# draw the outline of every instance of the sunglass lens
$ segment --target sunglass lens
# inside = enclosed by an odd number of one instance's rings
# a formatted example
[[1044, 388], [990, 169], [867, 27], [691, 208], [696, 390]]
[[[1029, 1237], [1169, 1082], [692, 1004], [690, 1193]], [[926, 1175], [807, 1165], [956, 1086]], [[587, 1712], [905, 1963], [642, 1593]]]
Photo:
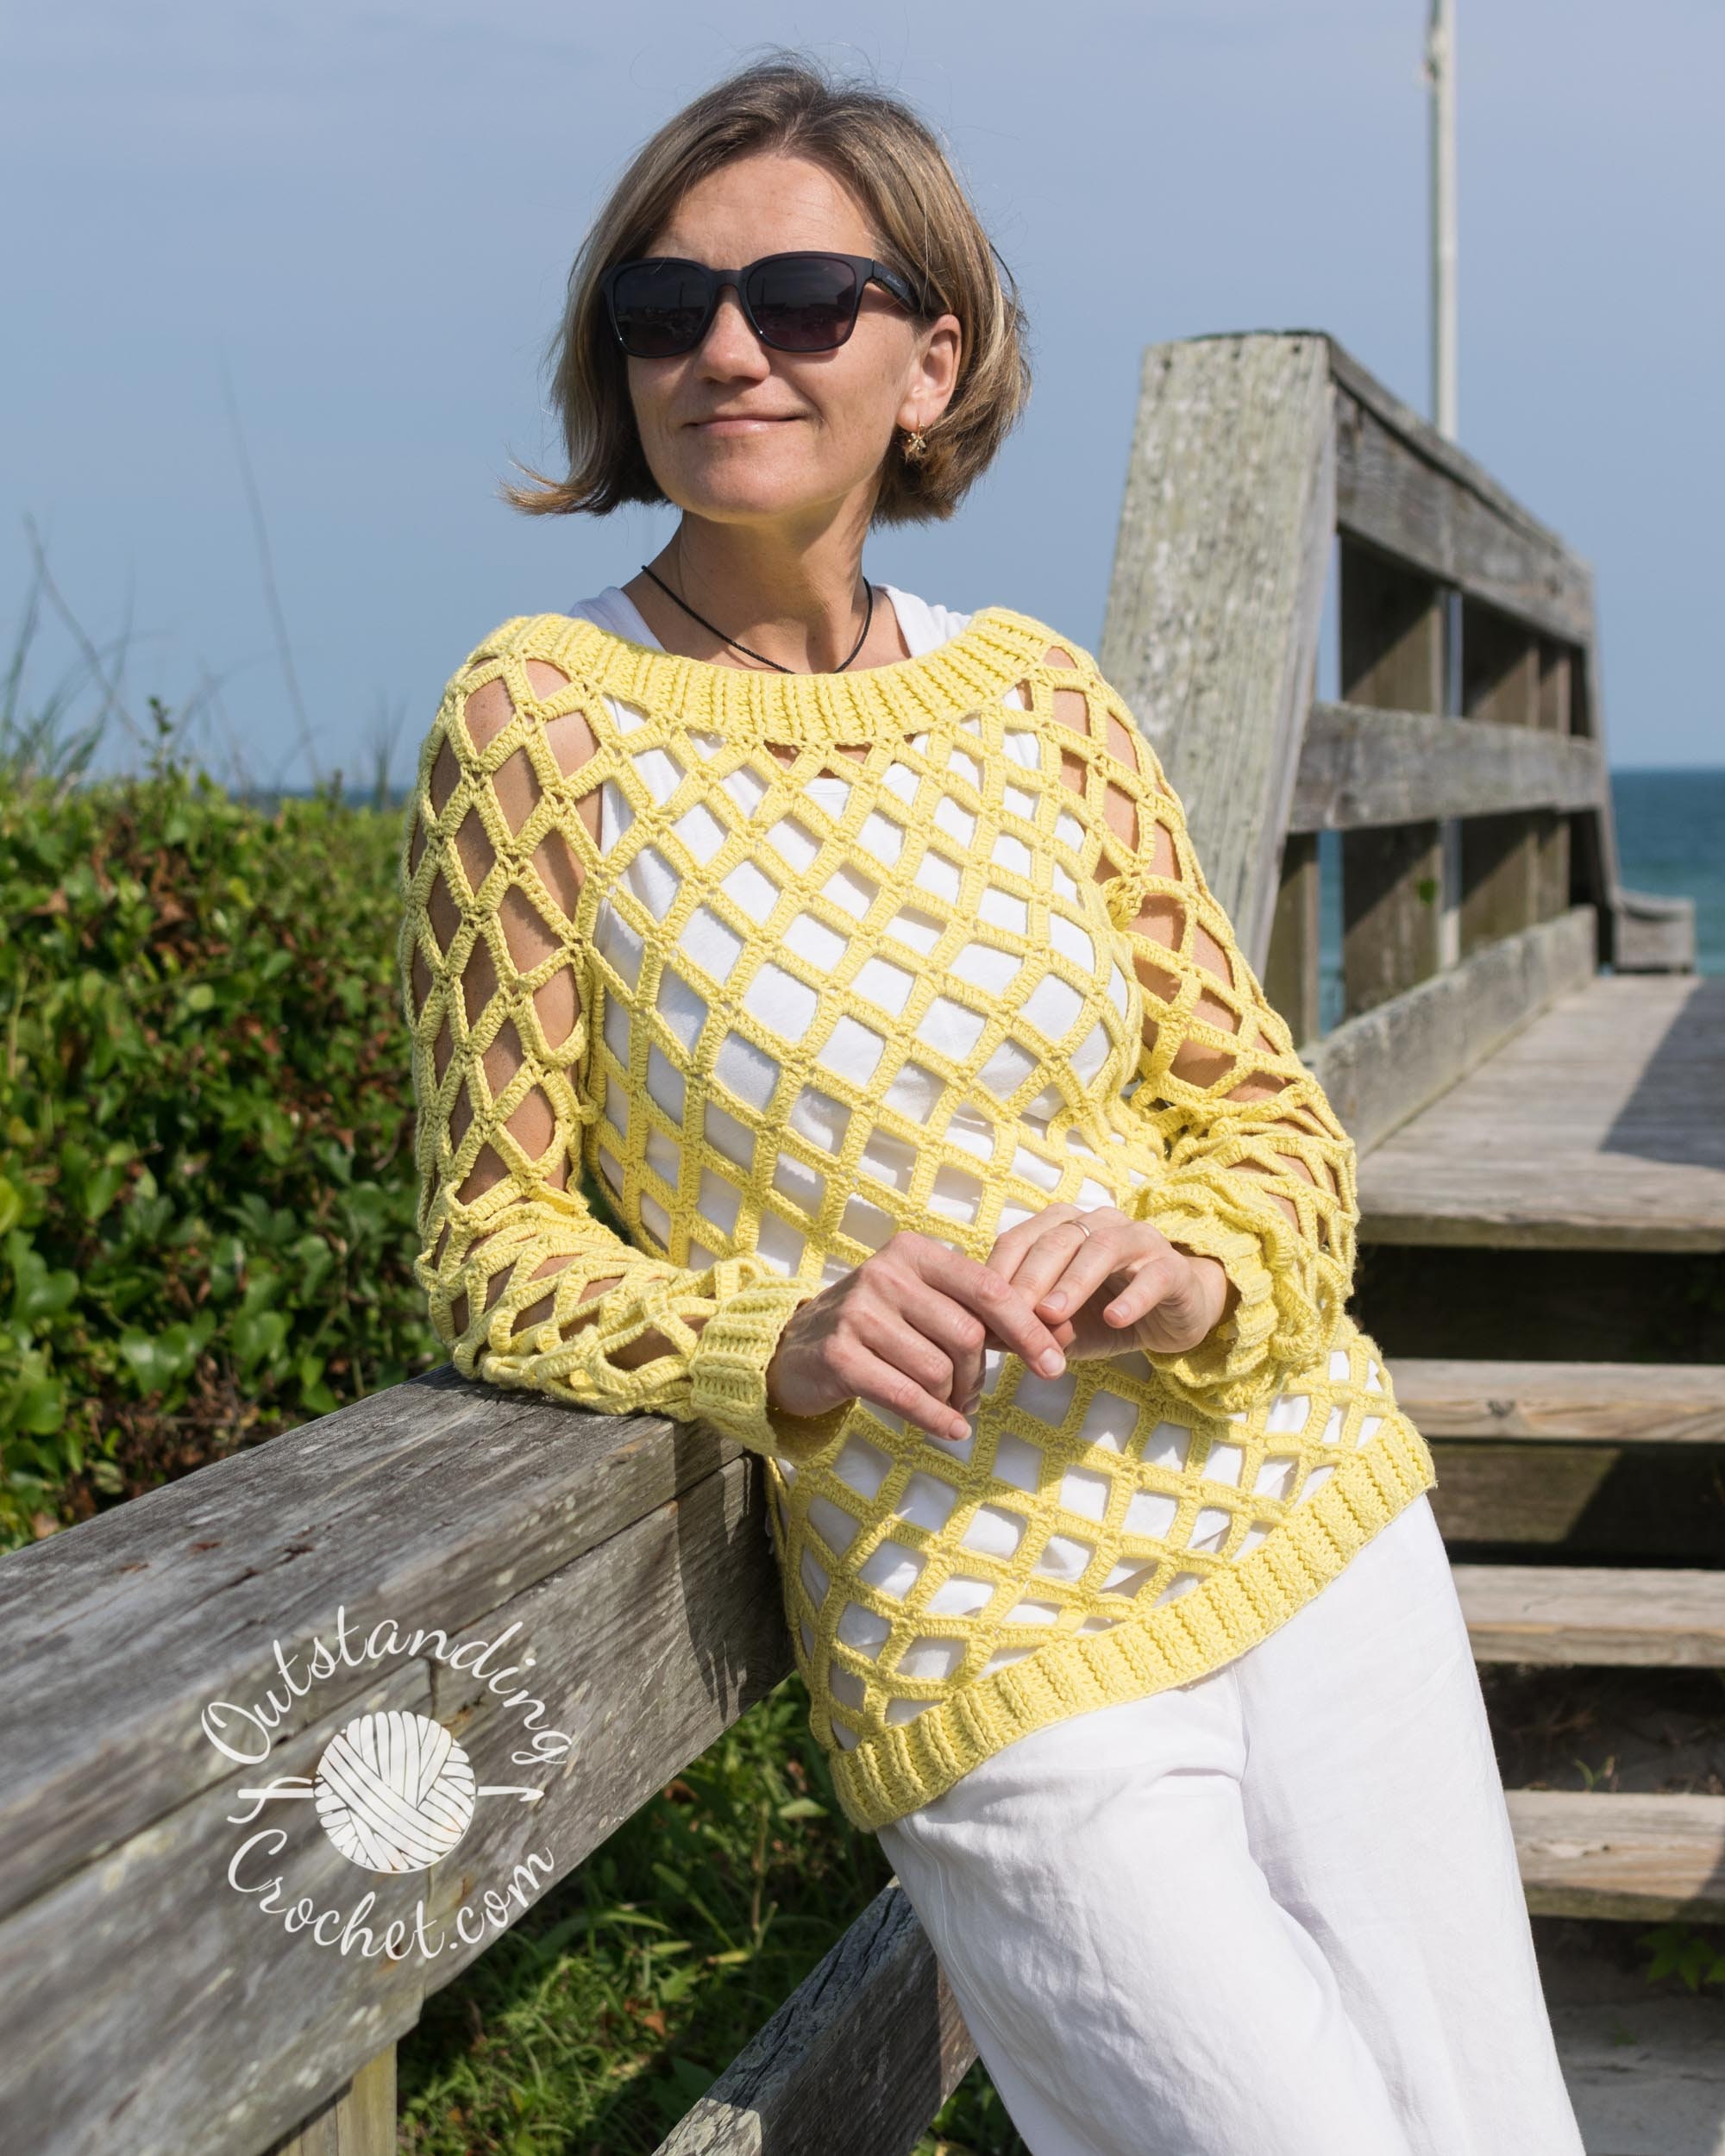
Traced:
[[856, 273], [846, 262], [827, 256], [812, 254], [785, 257], [756, 269], [750, 279], [749, 304], [765, 341], [781, 349], [807, 351], [831, 349], [844, 342], [854, 322], [858, 296]]
[[619, 337], [629, 354], [643, 357], [671, 356], [689, 350], [699, 342], [707, 315], [707, 281], [692, 266], [667, 262], [630, 266], [615, 280], [612, 290], [612, 311]]

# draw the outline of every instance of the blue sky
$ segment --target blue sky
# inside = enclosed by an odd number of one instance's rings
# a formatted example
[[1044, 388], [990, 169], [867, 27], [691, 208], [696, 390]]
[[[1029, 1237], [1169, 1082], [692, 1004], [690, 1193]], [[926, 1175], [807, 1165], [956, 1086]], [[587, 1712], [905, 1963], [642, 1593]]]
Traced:
[[[1163, 339], [1226, 329], [1325, 327], [1410, 403], [1427, 402], [1426, 132], [1421, 0], [1076, 0], [1057, 11], [1018, 0], [870, 5], [479, 5], [473, 0], [250, 5], [248, 0], [58, 0], [0, 30], [9, 428], [0, 471], [0, 583], [10, 642], [31, 575], [28, 516], [69, 606], [98, 642], [134, 621], [128, 689], [179, 704], [216, 676], [205, 750], [216, 768], [233, 743], [256, 779], [307, 778], [266, 602], [225, 385], [230, 382], [267, 522], [296, 672], [323, 767], [366, 772], [381, 712], [401, 715], [393, 770], [405, 778], [448, 674], [499, 618], [566, 605], [633, 572], [669, 532], [668, 512], [532, 520], [496, 499], [499, 478], [555, 454], [541, 366], [574, 249], [596, 206], [637, 142], [690, 95], [770, 42], [874, 70], [941, 130], [1029, 304], [1038, 382], [1027, 419], [953, 523], [872, 539], [869, 573], [956, 607], [1010, 604], [1098, 642], [1142, 348]], [[1459, 2], [1462, 443], [1595, 565], [1610, 749], [1618, 765], [1725, 763], [1725, 724], [1713, 638], [1725, 527], [1718, 367], [1725, 11], [1713, 0]], [[52, 620], [39, 636], [31, 680], [46, 692], [73, 647]]]

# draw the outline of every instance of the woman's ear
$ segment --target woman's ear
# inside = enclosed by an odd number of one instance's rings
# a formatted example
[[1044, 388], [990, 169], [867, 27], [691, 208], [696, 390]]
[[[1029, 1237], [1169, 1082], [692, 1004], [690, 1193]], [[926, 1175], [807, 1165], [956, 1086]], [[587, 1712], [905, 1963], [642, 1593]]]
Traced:
[[957, 316], [948, 312], [938, 317], [920, 335], [919, 349], [913, 363], [911, 380], [896, 417], [899, 426], [907, 429], [929, 427], [943, 415], [956, 389], [962, 353], [962, 326]]

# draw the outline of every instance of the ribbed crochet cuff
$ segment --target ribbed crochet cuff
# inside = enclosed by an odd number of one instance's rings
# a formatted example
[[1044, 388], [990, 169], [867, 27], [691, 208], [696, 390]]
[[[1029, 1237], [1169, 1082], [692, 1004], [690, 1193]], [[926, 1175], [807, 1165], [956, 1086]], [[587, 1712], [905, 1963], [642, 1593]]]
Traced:
[[1296, 1232], [1276, 1207], [1276, 1221], [1258, 1226], [1259, 1212], [1245, 1192], [1218, 1191], [1208, 1177], [1195, 1188], [1176, 1175], [1142, 1191], [1136, 1217], [1157, 1227], [1171, 1242], [1189, 1252], [1215, 1258], [1239, 1294], [1235, 1309], [1196, 1346], [1174, 1354], [1146, 1351], [1150, 1362], [1195, 1403], [1213, 1412], [1231, 1413], [1251, 1407], [1270, 1369], [1315, 1352], [1315, 1313], [1297, 1275]]
[[853, 1403], [849, 1400], [818, 1416], [792, 1417], [768, 1403], [765, 1376], [781, 1334], [794, 1311], [816, 1291], [797, 1282], [774, 1280], [749, 1285], [725, 1297], [705, 1325], [689, 1363], [692, 1413], [755, 1451], [801, 1459], [822, 1449], [835, 1438]]

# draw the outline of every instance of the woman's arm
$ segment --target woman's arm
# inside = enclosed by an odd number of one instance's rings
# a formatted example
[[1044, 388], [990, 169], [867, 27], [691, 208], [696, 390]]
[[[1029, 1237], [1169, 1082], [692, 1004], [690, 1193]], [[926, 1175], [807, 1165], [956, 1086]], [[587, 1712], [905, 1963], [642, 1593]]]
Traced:
[[420, 1247], [415, 1266], [437, 1333], [462, 1375], [539, 1391], [586, 1407], [702, 1418], [755, 1450], [794, 1455], [828, 1442], [844, 1413], [787, 1417], [768, 1401], [764, 1374], [790, 1313], [810, 1293], [749, 1254], [694, 1270], [640, 1253], [599, 1220], [577, 1188], [587, 1032], [573, 919], [585, 867], [571, 820], [595, 837], [599, 795], [586, 766], [596, 744], [579, 711], [546, 718], [543, 708], [568, 682], [547, 662], [484, 649], [451, 680], [425, 748], [401, 867], [404, 912], [398, 951], [404, 1007], [411, 1030]]
[[1354, 1147], [1239, 950], [1228, 918], [1204, 881], [1178, 799], [1118, 695], [1094, 667], [1079, 673], [1082, 686], [1054, 693], [1055, 715], [1081, 736], [1062, 757], [1066, 782], [1087, 795], [1104, 837], [1095, 867], [1113, 919], [1127, 937], [1144, 997], [1144, 1026], [1132, 1108], [1157, 1134], [1167, 1171], [1138, 1193], [1133, 1215], [1153, 1225], [1178, 1249], [1219, 1262], [1233, 1291], [1223, 1319], [1196, 1348], [1154, 1359], [1200, 1405], [1226, 1413], [1250, 1406], [1283, 1370], [1317, 1355], [1327, 1313], [1344, 1305], [1352, 1289], [1358, 1217]]

